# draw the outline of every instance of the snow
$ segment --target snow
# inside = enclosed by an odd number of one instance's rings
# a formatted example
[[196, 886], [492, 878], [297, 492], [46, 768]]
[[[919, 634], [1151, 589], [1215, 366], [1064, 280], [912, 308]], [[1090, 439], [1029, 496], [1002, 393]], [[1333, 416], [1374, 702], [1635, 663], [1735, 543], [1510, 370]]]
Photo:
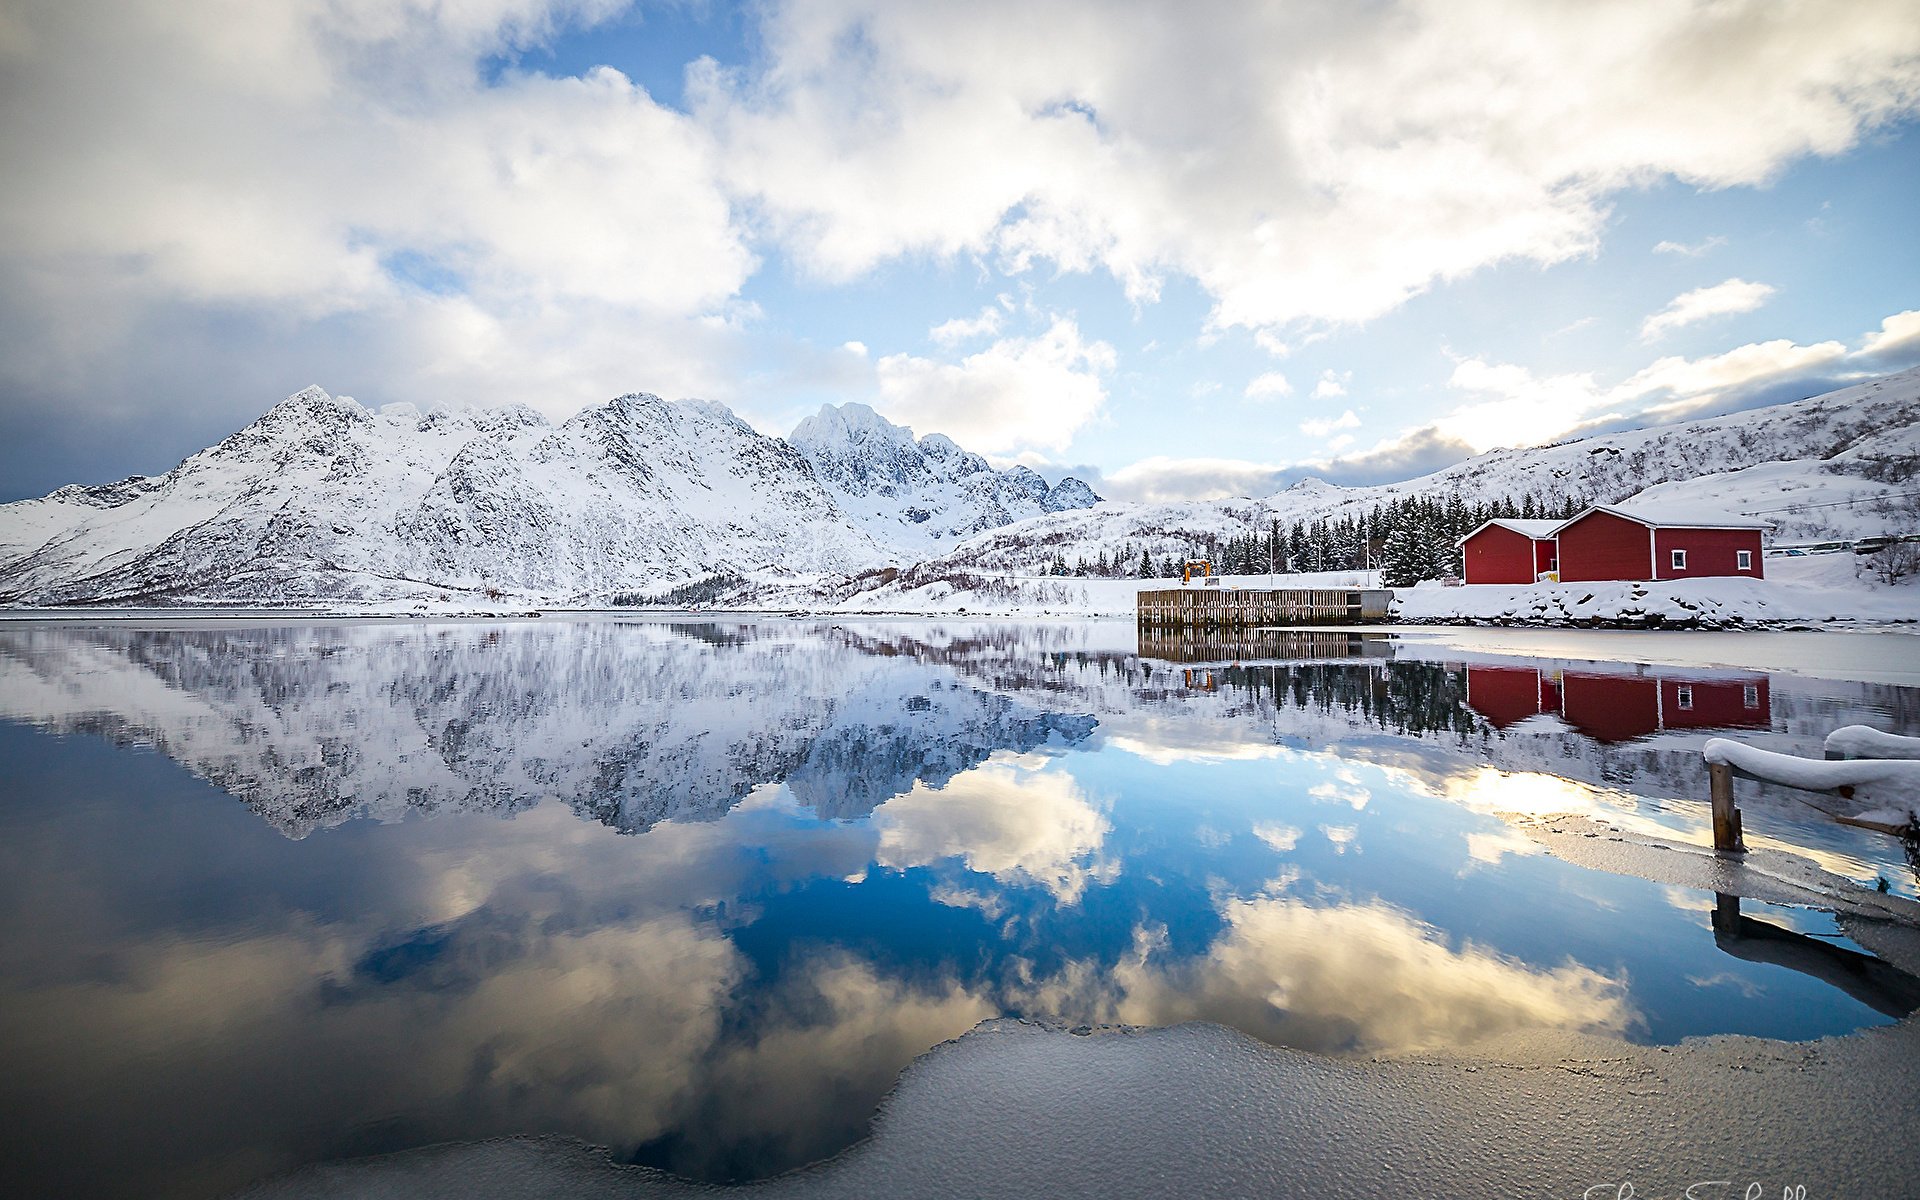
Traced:
[[1799, 569], [1795, 564], [1819, 561], [1810, 559], [1768, 559], [1767, 568], [1774, 578], [1715, 577], [1683, 580], [1471, 585], [1396, 590], [1393, 611], [1397, 620], [1411, 623], [1596, 624], [1651, 627], [1734, 628], [1841, 622], [1920, 622], [1920, 586], [1878, 586], [1852, 577], [1852, 562], [1845, 563], [1846, 581], [1841, 584], [1839, 567], [1820, 565]]
[[795, 428], [787, 440], [801, 453], [853, 523], [892, 552], [884, 561], [898, 565], [929, 557], [971, 535], [1040, 514], [1092, 506], [1100, 500], [1082, 481], [1069, 477], [1051, 489], [1040, 475], [1021, 465], [997, 472], [983, 457], [963, 451], [949, 438], [935, 433], [916, 440], [911, 429], [891, 423], [866, 405], [850, 403], [822, 408]]
[[[1650, 500], [1643, 495], [1630, 505], [1594, 504], [1587, 510], [1606, 513], [1656, 528], [1727, 528], [1766, 529], [1771, 523], [1761, 519], [1731, 512], [1671, 501]], [[1554, 524], [1555, 531], [1566, 527], [1587, 514], [1582, 513], [1567, 521]]]
[[1774, 752], [1725, 738], [1713, 738], [1701, 750], [1707, 763], [1727, 765], [1766, 781], [1811, 791], [1832, 791], [1842, 788], [1852, 788], [1852, 799], [1873, 804], [1882, 811], [1905, 813], [1899, 824], [1912, 821], [1920, 810], [1920, 761], [1888, 759], [1815, 760]]
[[1536, 540], [1548, 538], [1565, 522], [1555, 520], [1544, 520], [1509, 518], [1496, 518], [1486, 522], [1481, 528], [1497, 526], [1514, 531]]
[[1855, 759], [1907, 759], [1920, 760], [1920, 738], [1892, 734], [1863, 725], [1850, 725], [1835, 730], [1826, 737], [1824, 745], [1828, 754]]

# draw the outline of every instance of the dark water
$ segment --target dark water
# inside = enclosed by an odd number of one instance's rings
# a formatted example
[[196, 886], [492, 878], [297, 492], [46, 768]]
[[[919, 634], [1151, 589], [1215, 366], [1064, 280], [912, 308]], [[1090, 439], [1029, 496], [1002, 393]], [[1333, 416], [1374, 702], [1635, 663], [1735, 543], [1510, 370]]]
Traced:
[[[1337, 1054], [1405, 1053], [1528, 1028], [1587, 1029], [1655, 1043], [1726, 1031], [1802, 1040], [1887, 1021], [1912, 1008], [1920, 985], [1862, 957], [1826, 913], [1746, 903], [1738, 938], [1714, 935], [1713, 895], [1580, 869], [1543, 853], [1503, 813], [1579, 812], [1672, 837], [1705, 839], [1699, 742], [1715, 730], [1806, 753], [1837, 723], [1920, 733], [1920, 697], [1909, 689], [1751, 673], [1572, 662], [1452, 662], [1341, 634], [1224, 645], [1136, 642], [1126, 626], [560, 622], [0, 631], [0, 1162], [8, 1195], [210, 1196], [306, 1161], [515, 1132], [558, 1131], [612, 1146], [620, 1156], [708, 1179], [755, 1178], [836, 1152], [860, 1137], [877, 1101], [913, 1056], [993, 1015], [1148, 1024], [1217, 1020], [1278, 1044]], [[1798, 848], [1837, 872], [1913, 894], [1899, 842], [1826, 822], [1794, 798], [1743, 795], [1750, 839]]]

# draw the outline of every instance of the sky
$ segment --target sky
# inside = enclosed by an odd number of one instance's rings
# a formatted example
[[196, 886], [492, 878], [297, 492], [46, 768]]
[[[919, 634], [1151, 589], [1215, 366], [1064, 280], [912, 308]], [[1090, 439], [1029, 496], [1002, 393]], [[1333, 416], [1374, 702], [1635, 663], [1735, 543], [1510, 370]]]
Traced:
[[526, 403], [556, 419], [628, 391], [720, 400], [767, 434], [783, 434], [823, 403], [863, 402], [913, 429], [1132, 501], [1267, 493], [1309, 474], [1348, 484], [1407, 478], [1481, 451], [1800, 398], [1920, 361], [1920, 7], [1909, 0], [1564, 0], [1137, 3], [1126, 0], [773, 0], [743, 5], [647, 0], [3, 0], [0, 7], [0, 502], [171, 467], [310, 383], [372, 406]]

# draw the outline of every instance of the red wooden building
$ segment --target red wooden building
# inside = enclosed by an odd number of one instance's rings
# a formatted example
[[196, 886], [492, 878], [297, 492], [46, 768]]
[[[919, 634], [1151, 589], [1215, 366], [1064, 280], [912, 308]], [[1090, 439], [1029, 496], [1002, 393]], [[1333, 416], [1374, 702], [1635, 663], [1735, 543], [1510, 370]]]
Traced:
[[1715, 512], [1652, 506], [1594, 505], [1559, 525], [1552, 534], [1558, 547], [1559, 574], [1562, 581], [1667, 580], [1717, 576], [1763, 577], [1763, 534], [1769, 523], [1755, 518]]
[[1464, 581], [1470, 584], [1493, 583], [1533, 583], [1543, 574], [1557, 569], [1557, 544], [1552, 536], [1560, 521], [1495, 518], [1460, 539]]

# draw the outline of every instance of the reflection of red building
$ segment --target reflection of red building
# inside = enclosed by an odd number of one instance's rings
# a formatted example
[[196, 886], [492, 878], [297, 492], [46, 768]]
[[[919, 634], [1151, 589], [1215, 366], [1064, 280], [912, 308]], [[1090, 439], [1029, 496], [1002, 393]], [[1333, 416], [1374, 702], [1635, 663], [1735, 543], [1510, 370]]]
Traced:
[[1589, 670], [1469, 665], [1467, 669], [1467, 703], [1500, 730], [1533, 716], [1553, 713], [1584, 735], [1605, 742], [1625, 741], [1664, 730], [1749, 728], [1766, 728], [1770, 722], [1769, 676], [1727, 673], [1710, 677], [1657, 674], [1620, 674]]

